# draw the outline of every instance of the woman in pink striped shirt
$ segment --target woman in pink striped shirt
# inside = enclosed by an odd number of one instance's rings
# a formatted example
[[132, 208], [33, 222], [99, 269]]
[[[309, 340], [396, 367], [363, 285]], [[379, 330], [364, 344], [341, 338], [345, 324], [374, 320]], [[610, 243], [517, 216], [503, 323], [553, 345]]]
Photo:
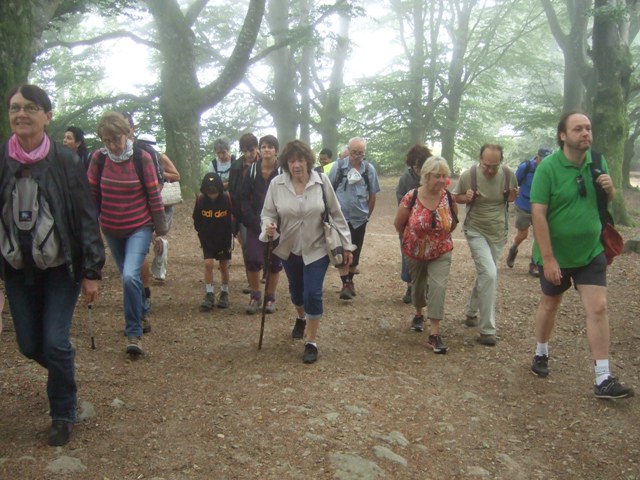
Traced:
[[157, 248], [162, 248], [162, 238], [166, 233], [164, 210], [159, 184], [151, 156], [143, 150], [134, 147], [129, 137], [130, 124], [120, 113], [108, 112], [101, 118], [96, 132], [106, 146], [93, 154], [88, 171], [88, 176], [93, 198], [98, 208], [101, 228], [115, 262], [121, 274], [124, 300], [125, 332], [127, 339], [126, 353], [137, 355], [144, 353], [141, 346], [144, 291], [140, 276], [141, 267], [150, 245], [152, 232], [155, 228]]

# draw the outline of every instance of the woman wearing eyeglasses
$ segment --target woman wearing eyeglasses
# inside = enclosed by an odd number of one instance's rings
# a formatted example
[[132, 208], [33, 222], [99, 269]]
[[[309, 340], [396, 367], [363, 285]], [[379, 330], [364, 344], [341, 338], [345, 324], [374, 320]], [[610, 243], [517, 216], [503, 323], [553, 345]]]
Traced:
[[395, 228], [402, 236], [402, 251], [407, 261], [412, 283], [412, 302], [416, 311], [412, 326], [415, 331], [424, 331], [424, 308], [428, 305], [427, 316], [430, 322], [430, 333], [427, 344], [435, 353], [444, 354], [448, 351], [442, 340], [440, 333], [440, 323], [444, 315], [444, 300], [451, 265], [453, 245], [451, 234], [457, 223], [457, 207], [451, 196], [445, 189], [447, 179], [450, 172], [446, 160], [441, 157], [429, 157], [420, 170], [420, 187], [409, 191], [401, 200], [394, 223]]
[[130, 125], [121, 113], [107, 112], [99, 121], [97, 132], [105, 147], [95, 152], [92, 156], [88, 172], [88, 177], [93, 199], [98, 207], [100, 225], [114, 260], [121, 274], [124, 300], [125, 334], [127, 338], [126, 353], [133, 355], [143, 354], [141, 340], [143, 331], [142, 323], [145, 295], [140, 273], [144, 259], [148, 252], [154, 227], [156, 234], [155, 246], [160, 253], [163, 247], [163, 236], [167, 231], [161, 194], [153, 160], [149, 153], [133, 145], [133, 141], [129, 137]]
[[[52, 104], [46, 92], [35, 85], [22, 85], [9, 92], [7, 104], [12, 135], [0, 149], [0, 198], [2, 254], [0, 265], [20, 351], [25, 356], [36, 361], [48, 370], [47, 393], [52, 422], [48, 435], [48, 445], [61, 446], [69, 441], [76, 416], [77, 390], [74, 371], [74, 349], [70, 341], [71, 321], [79, 293], [83, 292], [87, 304], [93, 303], [97, 297], [98, 282], [105, 259], [105, 252], [99, 233], [95, 207], [91, 199], [84, 169], [69, 150], [51, 141], [45, 130], [52, 118]], [[39, 234], [45, 221], [49, 223], [53, 217], [53, 232], [46, 244], [51, 246], [46, 256], [37, 248], [32, 233]], [[36, 221], [33, 230], [19, 234], [19, 227], [25, 222]], [[14, 235], [18, 236], [17, 248], [6, 248], [8, 241], [14, 242]]]

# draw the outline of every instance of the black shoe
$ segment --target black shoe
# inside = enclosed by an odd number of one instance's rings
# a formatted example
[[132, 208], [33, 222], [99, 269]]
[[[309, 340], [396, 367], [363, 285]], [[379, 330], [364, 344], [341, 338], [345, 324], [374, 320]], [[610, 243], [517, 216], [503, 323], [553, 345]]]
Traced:
[[220, 309], [228, 308], [229, 306], [229, 299], [228, 292], [224, 291], [221, 291], [218, 298], [217, 305], [216, 303], [217, 308], [222, 308]]
[[408, 304], [410, 304], [412, 301], [412, 289], [411, 285], [409, 285], [406, 290], [405, 294], [402, 299], [403, 303]]
[[205, 295], [204, 299], [200, 306], [200, 311], [203, 312], [208, 312], [212, 310], [214, 305], [214, 293], [212, 292], [207, 292]]
[[548, 355], [535, 355], [533, 359], [531, 367], [531, 371], [536, 375], [541, 378], [547, 377], [549, 373], [548, 364]]
[[412, 323], [410, 329], [417, 332], [423, 332], [424, 330], [424, 317], [421, 315], [415, 315], [412, 321]]
[[537, 278], [540, 276], [540, 273], [537, 265], [533, 263], [530, 263], [529, 268], [529, 275], [530, 275]]
[[517, 255], [518, 251], [517, 247], [514, 245], [512, 245], [509, 250], [508, 255], [506, 261], [507, 265], [509, 268], [513, 268], [515, 259]]
[[309, 364], [313, 363], [317, 360], [318, 356], [318, 351], [317, 347], [310, 343], [306, 343], [305, 346], [303, 357], [303, 361], [305, 364]]
[[291, 335], [293, 339], [301, 339], [303, 338], [306, 325], [306, 320], [304, 319], [296, 318], [294, 327], [292, 331]]
[[53, 420], [51, 427], [48, 433], [48, 445], [53, 446], [62, 446], [66, 444], [70, 441], [73, 425], [72, 423], [59, 420]]
[[610, 376], [600, 384], [594, 386], [594, 390], [596, 398], [601, 399], [621, 399], [635, 396], [632, 388], [621, 385], [615, 377]]
[[427, 346], [433, 349], [433, 352], [437, 354], [446, 354], [449, 348], [445, 346], [442, 340], [440, 335], [429, 335]]

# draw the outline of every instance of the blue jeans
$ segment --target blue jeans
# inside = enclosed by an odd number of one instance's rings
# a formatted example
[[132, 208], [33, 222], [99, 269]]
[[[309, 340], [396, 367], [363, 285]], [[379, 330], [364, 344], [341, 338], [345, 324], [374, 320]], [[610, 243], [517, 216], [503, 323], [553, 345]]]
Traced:
[[143, 262], [149, 250], [152, 232], [151, 227], [145, 227], [137, 230], [126, 238], [115, 238], [105, 234], [109, 248], [122, 277], [123, 298], [125, 322], [125, 333], [128, 337], [133, 336], [142, 337], [142, 324], [143, 308], [146, 300], [140, 275]]
[[15, 330], [17, 342], [21, 353], [28, 358], [36, 361], [48, 370], [47, 392], [52, 420], [60, 420], [73, 423], [76, 419], [77, 389], [75, 381], [74, 362], [75, 352], [70, 341], [70, 331], [73, 314], [80, 290], [80, 285], [71, 278], [65, 265], [45, 270], [35, 270], [34, 285], [26, 285], [23, 271], [14, 269], [7, 265], [5, 271], [5, 286]]
[[329, 264], [329, 258], [326, 256], [305, 266], [301, 255], [290, 254], [289, 258], [282, 261], [288, 280], [291, 299], [294, 306], [303, 307], [308, 320], [312, 320], [321, 319], [323, 312], [323, 305], [322, 303], [324, 278]]

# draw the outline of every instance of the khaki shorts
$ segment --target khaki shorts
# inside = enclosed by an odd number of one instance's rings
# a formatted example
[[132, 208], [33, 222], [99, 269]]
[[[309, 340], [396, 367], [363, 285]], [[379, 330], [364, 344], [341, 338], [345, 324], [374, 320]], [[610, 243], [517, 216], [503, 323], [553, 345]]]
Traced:
[[515, 206], [516, 217], [515, 222], [515, 226], [517, 230], [527, 230], [532, 224], [532, 214], [526, 212], [519, 207]]

